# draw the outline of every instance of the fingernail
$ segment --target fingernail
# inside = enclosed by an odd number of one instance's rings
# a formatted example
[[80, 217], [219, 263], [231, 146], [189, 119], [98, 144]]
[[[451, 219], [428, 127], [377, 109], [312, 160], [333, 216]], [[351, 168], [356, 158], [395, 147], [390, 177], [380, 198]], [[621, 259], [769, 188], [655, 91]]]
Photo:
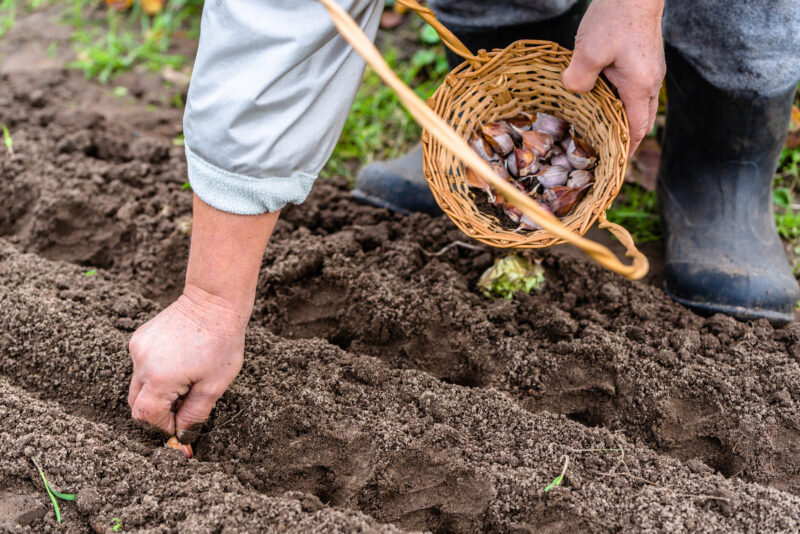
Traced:
[[176, 436], [179, 441], [184, 444], [189, 444], [194, 443], [197, 439], [205, 423], [195, 423], [186, 429], [178, 430]]

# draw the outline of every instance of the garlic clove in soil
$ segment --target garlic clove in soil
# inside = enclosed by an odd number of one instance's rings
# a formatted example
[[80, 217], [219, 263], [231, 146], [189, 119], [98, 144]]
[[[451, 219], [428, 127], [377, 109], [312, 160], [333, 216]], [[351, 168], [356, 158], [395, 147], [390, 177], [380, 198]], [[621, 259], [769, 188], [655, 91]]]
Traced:
[[514, 143], [512, 135], [513, 130], [508, 124], [500, 122], [486, 123], [481, 128], [481, 132], [483, 137], [490, 146], [494, 152], [500, 155], [505, 156], [514, 150]]
[[543, 195], [544, 202], [548, 204], [556, 217], [563, 217], [569, 214], [581, 199], [586, 192], [592, 185], [590, 182], [581, 188], [571, 188], [564, 186], [556, 186], [546, 190]]
[[192, 448], [190, 444], [183, 444], [178, 440], [176, 436], [172, 436], [165, 445], [170, 448], [181, 451], [185, 455], [187, 459], [192, 458], [193, 454]]
[[597, 160], [596, 155], [580, 137], [573, 136], [566, 140], [564, 146], [569, 163], [574, 169], [585, 170], [594, 166]]
[[536, 114], [536, 119], [532, 126], [533, 130], [534, 130], [548, 134], [556, 142], [560, 141], [565, 135], [569, 126], [569, 124], [563, 119], [544, 113], [540, 112]]

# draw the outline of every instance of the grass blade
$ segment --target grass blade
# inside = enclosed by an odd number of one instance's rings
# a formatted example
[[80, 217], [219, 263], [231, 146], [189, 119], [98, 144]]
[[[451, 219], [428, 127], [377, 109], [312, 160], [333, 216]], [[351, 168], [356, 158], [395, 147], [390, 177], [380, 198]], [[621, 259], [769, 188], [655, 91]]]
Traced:
[[6, 125], [2, 125], [2, 128], [5, 145], [7, 149], [8, 153], [13, 155], [14, 152], [13, 147], [13, 141], [9, 131]]
[[60, 509], [57, 501], [57, 497], [63, 500], [74, 501], [76, 500], [76, 494], [64, 494], [52, 490], [46, 478], [44, 471], [35, 459], [31, 458], [32, 461], [36, 467], [43, 481], [44, 485], [53, 505], [57, 521], [60, 525], [62, 521], [61, 518]]

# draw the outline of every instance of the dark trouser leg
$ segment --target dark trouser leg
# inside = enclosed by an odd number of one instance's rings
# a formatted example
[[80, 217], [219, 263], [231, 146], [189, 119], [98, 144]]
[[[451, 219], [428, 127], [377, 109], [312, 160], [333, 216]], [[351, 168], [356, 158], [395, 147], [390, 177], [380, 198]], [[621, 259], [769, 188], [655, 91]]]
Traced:
[[775, 228], [772, 204], [772, 183], [779, 155], [785, 139], [795, 86], [769, 96], [760, 96], [752, 91], [729, 91], [712, 86], [676, 49], [667, 46], [667, 85], [668, 103], [666, 132], [658, 183], [659, 202], [666, 235], [665, 283], [667, 292], [677, 301], [698, 311], [707, 313], [722, 312], [744, 319], [766, 318], [774, 322], [790, 321], [800, 293]]
[[[441, 213], [423, 175], [421, 145], [417, 145], [412, 151], [399, 159], [386, 162], [375, 162], [362, 169], [358, 176], [353, 196], [363, 201], [401, 213], [422, 212], [432, 214]], [[560, 16], [543, 21], [511, 26], [493, 27], [454, 27], [450, 29], [474, 52], [483, 49], [504, 48], [517, 40], [526, 39], [552, 40], [571, 48], [582, 15], [588, 2], [584, 0], [579, 0], [572, 8]], [[448, 51], [448, 59], [452, 68], [463, 61]]]

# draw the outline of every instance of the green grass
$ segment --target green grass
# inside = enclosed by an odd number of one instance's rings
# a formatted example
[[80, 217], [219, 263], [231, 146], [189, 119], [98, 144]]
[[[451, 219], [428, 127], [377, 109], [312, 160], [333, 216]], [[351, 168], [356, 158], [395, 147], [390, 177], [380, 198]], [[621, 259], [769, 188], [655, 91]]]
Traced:
[[663, 233], [657, 207], [656, 193], [648, 191], [637, 185], [625, 183], [619, 195], [606, 213], [608, 220], [623, 226], [631, 233], [635, 242], [640, 243], [660, 241], [663, 237]]
[[76, 494], [64, 494], [56, 491], [51, 488], [46, 478], [44, 471], [35, 459], [31, 458], [32, 461], [36, 467], [43, 481], [46, 491], [52, 502], [57, 520], [58, 524], [62, 524], [60, 510], [58, 503], [58, 499], [69, 501], [76, 501]]
[[[420, 139], [421, 129], [410, 115], [402, 106], [392, 90], [384, 84], [373, 70], [368, 68], [365, 74], [340, 138], [328, 163], [322, 173], [322, 177], [343, 176], [353, 181], [355, 169], [376, 159], [383, 160], [394, 158], [403, 154]], [[434, 48], [421, 48], [407, 61], [399, 61], [397, 50], [391, 47], [383, 53], [386, 61], [404, 82], [413, 88], [421, 98], [426, 99], [431, 96], [449, 70], [442, 49], [438, 46]]]
[[168, 0], [162, 12], [154, 16], [145, 14], [136, 2], [129, 11], [121, 12], [107, 8], [105, 18], [99, 20], [88, 17], [89, 10], [95, 5], [87, 0], [72, 0], [72, 8], [63, 21], [75, 28], [72, 39], [78, 57], [67, 66], [82, 70], [87, 78], [96, 78], [102, 83], [106, 83], [115, 76], [138, 65], [157, 72], [168, 66], [177, 69], [181, 68], [189, 58], [171, 52], [170, 47], [177, 32], [185, 32], [188, 37], [196, 37], [199, 33], [199, 16], [202, 6], [202, 0]]

